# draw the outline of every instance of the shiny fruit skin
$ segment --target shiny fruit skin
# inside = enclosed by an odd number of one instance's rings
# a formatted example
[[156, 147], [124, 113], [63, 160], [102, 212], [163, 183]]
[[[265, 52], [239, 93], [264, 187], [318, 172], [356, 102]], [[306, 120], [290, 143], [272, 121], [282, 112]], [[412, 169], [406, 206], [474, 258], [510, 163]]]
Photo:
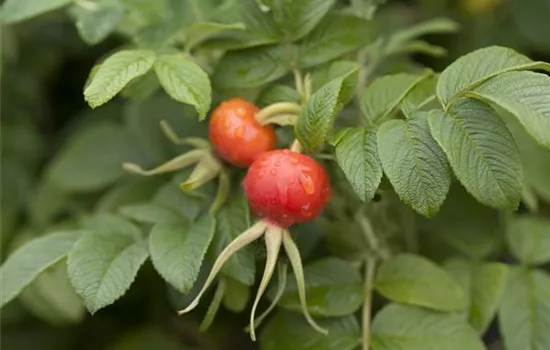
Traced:
[[264, 153], [255, 160], [249, 168], [243, 182], [244, 190], [253, 213], [281, 227], [287, 227], [295, 223], [307, 222], [319, 216], [331, 197], [331, 189], [327, 173], [320, 163], [308, 156], [285, 149], [283, 150], [276, 150]]
[[226, 161], [238, 167], [246, 167], [250, 165], [259, 154], [274, 149], [276, 144], [276, 136], [272, 127], [268, 125], [264, 126], [260, 125], [255, 119], [255, 115], [260, 109], [253, 104], [240, 98], [233, 98], [222, 103], [212, 112], [209, 123], [209, 138], [217, 154]]

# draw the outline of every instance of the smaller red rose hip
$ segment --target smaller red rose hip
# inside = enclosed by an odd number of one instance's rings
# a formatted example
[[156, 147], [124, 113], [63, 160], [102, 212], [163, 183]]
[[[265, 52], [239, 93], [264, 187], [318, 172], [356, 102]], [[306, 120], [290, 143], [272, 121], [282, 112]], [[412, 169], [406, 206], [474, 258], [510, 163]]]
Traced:
[[308, 156], [286, 149], [284, 150], [276, 150], [264, 153], [257, 158], [249, 168], [244, 181], [244, 189], [251, 208], [254, 213], [282, 227], [287, 227], [295, 223], [310, 221], [320, 215], [326, 204], [330, 200], [331, 194], [330, 184], [325, 170], [320, 163]]
[[257, 106], [249, 102], [239, 98], [233, 98], [222, 103], [214, 110], [210, 118], [209, 125], [209, 138], [217, 154], [224, 159], [235, 166], [246, 167], [250, 165], [259, 154], [274, 149], [276, 144], [276, 136], [272, 126], [268, 125], [263, 126], [255, 119], [255, 115], [260, 111]]

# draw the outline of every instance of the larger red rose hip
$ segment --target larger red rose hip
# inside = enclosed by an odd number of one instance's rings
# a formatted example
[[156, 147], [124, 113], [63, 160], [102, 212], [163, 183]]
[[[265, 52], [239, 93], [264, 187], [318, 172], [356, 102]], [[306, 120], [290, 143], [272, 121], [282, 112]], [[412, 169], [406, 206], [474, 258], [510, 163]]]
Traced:
[[282, 227], [287, 227], [295, 223], [310, 221], [320, 214], [331, 196], [331, 191], [328, 177], [326, 172], [319, 162], [308, 156], [287, 149], [283, 150], [276, 150], [264, 153], [257, 158], [250, 167], [244, 180], [244, 189], [251, 208], [254, 213]]

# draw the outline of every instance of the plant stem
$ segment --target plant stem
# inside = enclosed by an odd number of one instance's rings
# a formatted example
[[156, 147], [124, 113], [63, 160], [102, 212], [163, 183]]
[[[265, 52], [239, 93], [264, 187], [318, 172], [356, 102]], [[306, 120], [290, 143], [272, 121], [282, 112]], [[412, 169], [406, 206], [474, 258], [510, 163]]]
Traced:
[[361, 228], [361, 230], [371, 250], [375, 251], [375, 252], [379, 250], [379, 243], [377, 238], [375, 234], [369, 219], [360, 213], [359, 215], [357, 215], [356, 219]]
[[369, 350], [370, 344], [370, 329], [372, 294], [374, 279], [376, 264], [376, 258], [372, 257], [368, 257], [365, 262], [364, 302], [363, 306], [362, 317], [362, 336], [363, 350]]
[[418, 238], [416, 230], [416, 226], [414, 213], [404, 206], [401, 210], [401, 214], [403, 226], [403, 229], [407, 251], [414, 253], [418, 252]]
[[213, 322], [219, 308], [221, 304], [225, 291], [226, 284], [223, 278], [219, 280], [218, 285], [211, 303], [203, 320], [199, 328], [201, 332], [205, 332], [210, 327]]
[[359, 225], [367, 243], [371, 251], [379, 257], [385, 260], [390, 257], [390, 253], [385, 245], [381, 245], [375, 233], [370, 220], [361, 212], [356, 215], [356, 219]]
[[304, 81], [301, 73], [297, 68], [293, 68], [293, 72], [295, 83], [295, 87], [300, 97], [302, 104], [306, 102], [306, 97], [305, 92]]

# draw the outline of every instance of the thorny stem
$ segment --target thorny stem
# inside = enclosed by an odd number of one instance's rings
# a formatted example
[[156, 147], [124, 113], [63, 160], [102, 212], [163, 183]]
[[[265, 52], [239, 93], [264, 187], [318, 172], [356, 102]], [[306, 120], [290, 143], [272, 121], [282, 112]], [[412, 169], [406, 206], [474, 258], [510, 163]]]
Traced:
[[362, 334], [363, 350], [369, 350], [370, 344], [370, 325], [371, 315], [372, 293], [375, 273], [376, 263], [376, 257], [370, 257], [366, 259], [365, 263], [364, 300], [362, 314]]

